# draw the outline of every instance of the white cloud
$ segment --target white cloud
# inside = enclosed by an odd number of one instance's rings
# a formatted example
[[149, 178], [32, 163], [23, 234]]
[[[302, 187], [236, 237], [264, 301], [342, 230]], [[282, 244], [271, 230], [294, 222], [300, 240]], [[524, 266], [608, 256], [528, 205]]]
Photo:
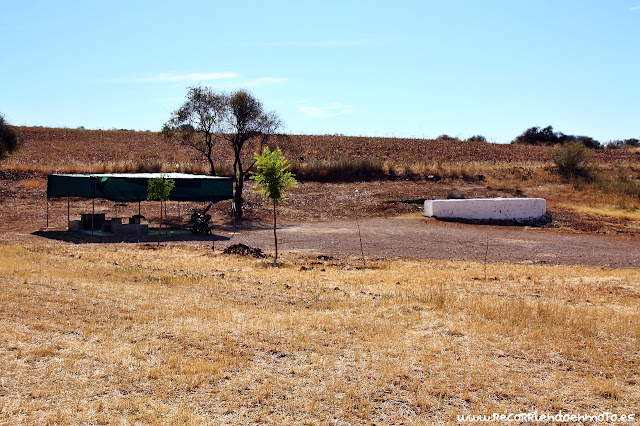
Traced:
[[302, 112], [313, 118], [325, 118], [335, 116], [343, 115], [352, 113], [353, 109], [351, 105], [345, 104], [338, 102], [334, 102], [321, 107], [311, 106], [299, 106], [298, 109]]
[[639, 5], [637, 6], [636, 6], [629, 8], [629, 11], [633, 11], [631, 12], [638, 10], [640, 10], [640, 5]]

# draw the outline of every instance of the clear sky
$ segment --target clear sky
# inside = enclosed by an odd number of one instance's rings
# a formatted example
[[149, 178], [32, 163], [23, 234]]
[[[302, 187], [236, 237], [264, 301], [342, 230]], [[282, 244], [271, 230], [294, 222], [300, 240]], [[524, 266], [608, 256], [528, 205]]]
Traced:
[[353, 136], [437, 137], [442, 134], [464, 138], [479, 134], [494, 142], [508, 142], [530, 127], [552, 125], [556, 131], [592, 137], [601, 141], [640, 137], [640, 0], [410, 0], [182, 1], [63, 1], [0, 0], [0, 112], [13, 125], [106, 129], [157, 130], [185, 100], [188, 86], [201, 85], [224, 91], [248, 89], [270, 110], [275, 110], [285, 122], [288, 134], [343, 134]]

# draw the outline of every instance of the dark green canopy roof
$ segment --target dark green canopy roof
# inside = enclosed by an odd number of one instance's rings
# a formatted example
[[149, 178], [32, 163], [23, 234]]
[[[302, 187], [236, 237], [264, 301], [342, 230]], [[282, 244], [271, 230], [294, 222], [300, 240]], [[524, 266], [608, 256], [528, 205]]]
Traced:
[[163, 177], [175, 180], [175, 186], [170, 195], [170, 200], [177, 201], [219, 201], [233, 198], [232, 178], [176, 173], [134, 173], [132, 174], [48, 174], [47, 179], [47, 198], [65, 197], [102, 198], [114, 201], [126, 202], [143, 201], [147, 199], [149, 179]]

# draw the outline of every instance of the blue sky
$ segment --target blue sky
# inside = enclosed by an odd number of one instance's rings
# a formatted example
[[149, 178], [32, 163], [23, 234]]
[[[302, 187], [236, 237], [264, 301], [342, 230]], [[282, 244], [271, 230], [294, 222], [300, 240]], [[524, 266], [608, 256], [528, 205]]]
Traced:
[[557, 132], [595, 137], [602, 142], [640, 136], [640, 0], [537, 0], [253, 1], [54, 1], [0, 0], [0, 112], [13, 125], [106, 129], [119, 128], [156, 131], [184, 101], [188, 86], [202, 85], [225, 91], [247, 89], [284, 120], [288, 134], [341, 134], [357, 136], [437, 137], [442, 134], [466, 138], [479, 133], [494, 142], [508, 142], [530, 127], [552, 125]]

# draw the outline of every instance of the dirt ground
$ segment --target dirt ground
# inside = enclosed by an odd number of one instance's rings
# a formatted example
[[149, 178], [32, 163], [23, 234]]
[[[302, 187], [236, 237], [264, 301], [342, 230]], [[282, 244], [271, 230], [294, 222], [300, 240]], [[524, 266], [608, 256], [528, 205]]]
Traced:
[[[550, 208], [554, 221], [543, 227], [473, 225], [441, 221], [422, 217], [421, 197], [443, 197], [448, 187], [427, 182], [406, 181], [341, 184], [303, 183], [289, 198], [289, 203], [278, 209], [278, 238], [280, 251], [297, 251], [314, 256], [323, 255], [357, 260], [361, 256], [360, 237], [365, 258], [421, 258], [477, 261], [498, 262], [544, 264], [584, 265], [608, 268], [640, 268], [640, 230], [636, 221], [592, 220], [587, 216]], [[69, 243], [148, 243], [156, 241], [157, 235], [154, 229], [145, 237], [104, 237], [66, 231], [67, 213], [73, 219], [94, 208], [111, 216], [126, 216], [138, 213], [138, 203], [117, 206], [112, 202], [98, 199], [94, 205], [88, 200], [53, 200], [49, 202], [49, 225], [47, 229], [47, 204], [44, 194], [44, 179], [35, 178], [28, 181], [4, 182], [5, 196], [0, 198], [0, 239], [50, 244]], [[237, 242], [270, 251], [274, 248], [271, 210], [268, 205], [247, 190], [246, 219], [235, 224], [229, 218], [227, 201], [217, 204], [211, 211], [215, 228], [215, 249], [221, 250]], [[185, 228], [191, 208], [202, 206], [194, 203], [169, 203], [167, 210], [170, 225]], [[161, 237], [166, 244], [194, 243], [209, 246], [212, 239], [181, 233]], [[152, 226], [157, 226], [158, 203], [143, 202], [140, 207]], [[472, 196], [506, 196], [510, 194], [489, 194], [487, 190], [470, 185], [465, 191]]]
[[[356, 259], [361, 256], [360, 235], [365, 258], [421, 258], [451, 260], [465, 260], [483, 262], [486, 254], [487, 262], [505, 262], [510, 263], [580, 265], [609, 268], [640, 267], [640, 241], [617, 236], [597, 235], [582, 233], [560, 233], [555, 230], [530, 227], [474, 225], [439, 221], [435, 219], [412, 217], [368, 218], [357, 220], [337, 220], [322, 222], [308, 222], [282, 226], [278, 233], [279, 248], [335, 256], [349, 256]], [[241, 241], [246, 244], [273, 249], [273, 230], [261, 229], [242, 232], [232, 236], [231, 241]]]

